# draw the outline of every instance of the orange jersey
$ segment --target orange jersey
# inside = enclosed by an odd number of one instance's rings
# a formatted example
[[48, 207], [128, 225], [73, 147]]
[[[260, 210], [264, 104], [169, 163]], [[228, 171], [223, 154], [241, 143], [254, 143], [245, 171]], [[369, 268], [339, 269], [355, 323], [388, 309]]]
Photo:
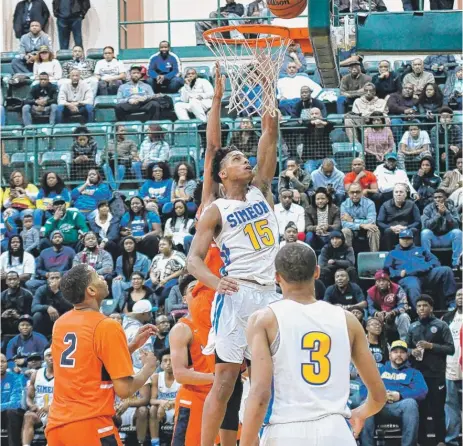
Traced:
[[125, 334], [120, 324], [96, 311], [90, 311], [72, 310], [60, 317], [54, 324], [51, 347], [53, 360], [55, 381], [54, 398], [49, 413], [47, 430], [78, 421], [103, 417], [111, 417], [115, 414], [114, 405], [115, 394], [111, 380], [131, 376], [134, 372]]

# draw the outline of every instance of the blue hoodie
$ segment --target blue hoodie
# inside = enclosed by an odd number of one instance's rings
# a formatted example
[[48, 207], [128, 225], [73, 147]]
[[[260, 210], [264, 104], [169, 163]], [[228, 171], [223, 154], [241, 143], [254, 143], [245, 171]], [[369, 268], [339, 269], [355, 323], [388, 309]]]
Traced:
[[158, 51], [150, 58], [149, 62], [148, 73], [149, 77], [155, 79], [159, 75], [164, 75], [165, 78], [169, 80], [173, 79], [179, 72], [179, 60], [177, 56], [173, 53], [170, 52], [165, 60]]
[[21, 407], [21, 399], [23, 387], [22, 384], [21, 376], [9, 371], [7, 371], [0, 381], [1, 387], [1, 411], [12, 409], [17, 409]]
[[434, 268], [441, 266], [440, 262], [435, 255], [423, 248], [413, 244], [408, 248], [404, 248], [399, 245], [393, 250], [387, 255], [384, 266], [385, 269], [389, 269], [391, 278], [394, 279], [401, 279], [400, 271], [405, 270], [408, 276], [419, 276], [427, 273]]
[[[385, 365], [381, 365], [377, 368], [379, 372], [387, 391], [395, 391], [400, 393], [402, 399], [406, 399], [410, 398], [419, 401], [424, 399], [428, 392], [428, 388], [423, 376], [420, 371], [411, 367], [408, 362], [407, 362], [398, 369], [392, 367], [391, 363], [389, 360]], [[367, 397], [367, 390], [363, 382], [360, 391], [362, 401]]]
[[96, 210], [99, 202], [105, 200], [109, 201], [111, 199], [112, 195], [108, 185], [104, 183], [100, 182], [99, 184], [93, 184], [87, 187], [84, 191], [94, 191], [93, 195], [86, 195], [81, 194], [78, 187], [74, 188], [71, 193], [71, 197], [74, 202], [73, 205], [76, 208], [81, 211], [87, 212]]
[[344, 174], [334, 166], [331, 176], [326, 176], [323, 171], [321, 166], [314, 171], [311, 175], [312, 179], [312, 184], [311, 189], [315, 191], [317, 188], [322, 187], [326, 188], [328, 184], [331, 184], [334, 189], [336, 193], [345, 194], [344, 179]]

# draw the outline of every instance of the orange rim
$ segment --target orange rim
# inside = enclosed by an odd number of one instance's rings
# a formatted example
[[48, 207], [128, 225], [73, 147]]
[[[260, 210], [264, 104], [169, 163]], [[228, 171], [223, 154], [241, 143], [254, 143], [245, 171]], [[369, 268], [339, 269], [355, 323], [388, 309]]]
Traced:
[[[281, 46], [281, 42], [274, 38], [277, 36], [284, 42], [291, 39], [290, 36], [290, 29], [285, 27], [269, 25], [265, 25], [247, 24], [248, 25], [230, 26], [224, 26], [211, 29], [204, 32], [203, 36], [206, 42], [211, 43], [234, 45], [240, 45], [246, 42], [249, 46], [266, 47], [270, 44], [272, 46]], [[249, 39], [236, 39], [219, 37], [215, 35], [223, 32], [237, 31], [243, 34], [267, 34], [271, 36]]]

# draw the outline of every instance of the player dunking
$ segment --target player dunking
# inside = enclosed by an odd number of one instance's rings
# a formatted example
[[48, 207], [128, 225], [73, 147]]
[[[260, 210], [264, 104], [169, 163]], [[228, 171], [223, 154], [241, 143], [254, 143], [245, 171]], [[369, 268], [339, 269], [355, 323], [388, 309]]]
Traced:
[[[386, 401], [386, 391], [368, 347], [363, 328], [353, 314], [315, 298], [314, 282], [320, 275], [314, 251], [310, 247], [293, 243], [282, 248], [276, 258], [276, 278], [283, 292], [283, 300], [273, 303], [268, 307], [258, 311], [250, 317], [247, 334], [253, 357], [253, 377], [246, 406], [241, 441], [241, 446], [252, 446], [263, 424], [264, 426], [260, 446], [354, 446], [365, 420], [380, 411]], [[369, 392], [366, 402], [350, 413], [347, 404], [349, 393], [349, 366], [352, 360]], [[346, 422], [349, 417], [353, 435]]]
[[115, 394], [124, 399], [134, 395], [146, 382], [156, 369], [156, 359], [152, 353], [143, 353], [144, 366], [135, 376], [130, 353], [144, 345], [149, 336], [156, 333], [157, 329], [151, 325], [142, 326], [129, 347], [121, 324], [99, 312], [102, 300], [109, 294], [106, 281], [91, 267], [85, 264], [74, 267], [63, 276], [60, 287], [65, 299], [74, 305], [74, 309], [59, 318], [54, 325], [52, 339], [52, 352], [55, 382], [53, 401], [49, 413], [46, 434], [49, 446], [81, 446], [122, 445], [112, 418], [115, 414], [114, 405]]
[[[272, 116], [266, 112], [262, 120], [262, 135], [259, 141], [257, 159], [257, 171], [255, 177], [248, 160], [243, 153], [233, 147], [221, 149], [217, 152], [213, 161], [213, 176], [215, 181], [223, 185], [225, 197], [215, 201], [201, 216], [189, 255], [188, 270], [208, 287], [217, 290], [213, 305], [213, 326], [215, 334], [215, 349], [216, 359], [214, 383], [204, 406], [201, 446], [212, 446], [224, 416], [227, 403], [231, 395], [244, 358], [250, 359], [250, 353], [247, 347], [245, 333], [248, 318], [255, 311], [278, 299], [274, 283], [274, 261], [278, 248], [278, 228], [276, 218], [269, 201], [272, 202], [270, 187], [275, 173], [278, 135], [278, 115]], [[210, 243], [214, 240], [218, 244], [224, 264], [222, 279], [217, 277], [207, 268], [204, 262]], [[269, 101], [267, 89], [263, 88], [263, 102]]]

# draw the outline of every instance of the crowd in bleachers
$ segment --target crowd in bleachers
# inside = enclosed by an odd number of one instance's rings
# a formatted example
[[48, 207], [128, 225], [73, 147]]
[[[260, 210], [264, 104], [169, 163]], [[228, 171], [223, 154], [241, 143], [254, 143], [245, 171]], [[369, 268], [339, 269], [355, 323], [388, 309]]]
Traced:
[[[108, 281], [110, 292], [100, 311], [122, 323], [128, 337], [154, 313], [159, 331], [150, 346], [159, 355], [160, 373], [140, 391], [135, 402], [117, 401], [118, 425], [135, 425], [140, 445], [148, 433], [154, 446], [161, 430], [158, 423], [171, 425], [175, 383], [168, 352], [170, 327], [186, 309], [179, 280], [186, 275], [186, 258], [195, 231], [194, 218], [200, 203], [202, 166], [207, 116], [214, 90], [210, 67], [183, 67], [166, 40], [146, 64], [133, 64], [128, 71], [110, 45], [101, 50], [83, 50], [78, 29], [87, 10], [87, 1], [78, 2], [83, 9], [71, 13], [60, 9], [69, 2], [57, 1], [54, 13], [58, 19], [60, 48], [68, 50], [70, 29], [77, 43], [72, 50], [53, 54], [51, 39], [42, 30], [47, 13], [30, 9], [29, 22], [15, 19], [15, 30], [21, 41], [19, 53], [11, 59], [12, 73], [1, 112], [3, 132], [0, 236], [2, 252], [0, 257], [2, 344], [1, 368], [2, 416], [11, 446], [30, 443], [32, 402], [27, 397], [27, 383], [46, 359], [54, 321], [72, 307], [60, 294], [60, 277], [74, 265], [87, 263]], [[307, 243], [317, 251], [322, 274], [316, 282], [316, 297], [353, 312], [364, 325], [370, 347], [388, 389], [387, 417], [402, 418], [402, 444], [415, 444], [419, 429], [421, 441], [428, 430], [434, 432], [436, 443], [456, 445], [461, 431], [461, 405], [460, 330], [462, 318], [461, 266], [462, 253], [463, 160], [461, 122], [463, 67], [452, 55], [436, 55], [392, 65], [390, 61], [368, 62], [356, 54], [341, 63], [343, 76], [339, 90], [322, 89], [317, 69], [307, 62], [298, 45], [289, 46], [278, 82], [278, 102], [281, 115], [280, 167], [273, 186], [281, 243]], [[261, 121], [253, 113], [221, 120], [223, 145], [233, 145], [244, 152], [255, 167]], [[357, 372], [352, 368], [350, 404], [355, 407], [365, 397]], [[226, 8], [210, 15], [236, 20], [245, 14], [239, 4], [227, 1]], [[363, 446], [374, 444], [375, 420], [369, 420], [361, 439]], [[267, 13], [260, 0], [249, 4], [247, 16], [265, 17]], [[173, 390], [171, 395], [159, 395], [159, 378]], [[16, 158], [18, 149], [41, 156], [29, 163], [27, 156]], [[432, 9], [449, 9], [451, 2], [432, 0]], [[213, 25], [208, 22], [197, 22], [198, 45], [203, 31]], [[353, 2], [354, 13], [364, 9], [367, 2]], [[404, 8], [417, 9], [414, 0], [403, 0]], [[383, 1], [370, 2], [379, 11], [385, 11]], [[23, 142], [28, 136], [37, 144], [33, 150]], [[402, 371], [400, 380], [389, 379], [397, 368]], [[417, 393], [405, 392], [411, 381]], [[21, 111], [21, 120], [14, 121], [15, 109]]]

